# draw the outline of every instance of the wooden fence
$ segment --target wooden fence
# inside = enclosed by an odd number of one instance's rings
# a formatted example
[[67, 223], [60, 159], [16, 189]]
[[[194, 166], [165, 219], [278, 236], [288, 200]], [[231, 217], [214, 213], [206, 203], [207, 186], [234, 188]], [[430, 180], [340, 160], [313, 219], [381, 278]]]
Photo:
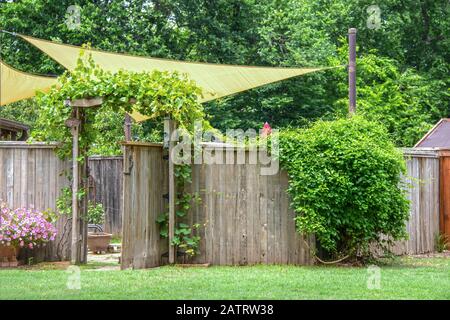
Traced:
[[115, 236], [121, 236], [122, 232], [122, 206], [123, 202], [122, 198], [123, 192], [122, 193], [123, 171], [122, 166], [123, 160], [122, 156], [116, 157], [106, 157], [94, 156], [89, 158], [90, 192], [91, 200], [102, 204], [105, 211], [105, 232], [111, 233]]
[[[286, 192], [288, 182], [286, 173], [282, 171], [273, 176], [260, 176], [258, 165], [193, 165], [193, 180], [188, 190], [201, 194], [202, 202], [192, 208], [188, 215], [189, 223], [202, 223], [199, 233], [201, 237], [200, 253], [193, 262], [200, 263], [227, 264], [281, 263], [309, 264], [312, 260], [304, 243], [296, 233], [293, 220], [294, 214], [290, 209]], [[91, 158], [89, 162], [94, 198], [106, 208], [106, 230], [119, 235], [123, 219], [123, 248], [122, 267], [149, 267], [161, 264], [167, 251], [167, 241], [160, 241], [158, 226], [155, 221], [158, 215], [167, 210], [167, 201], [164, 197], [168, 190], [167, 160], [163, 160], [163, 150], [161, 145], [144, 143], [131, 143], [126, 145], [124, 167], [122, 157]], [[407, 228], [410, 240], [397, 243], [394, 250], [397, 254], [416, 254], [434, 251], [436, 238], [440, 228], [442, 232], [450, 232], [449, 188], [450, 156], [449, 151], [406, 149], [405, 154], [407, 162], [408, 174], [404, 179], [412, 185], [408, 195], [411, 202], [411, 213]], [[0, 142], [0, 198], [12, 207], [31, 206], [39, 210], [56, 209], [56, 200], [62, 188], [69, 185], [63, 171], [70, 170], [70, 165], [58, 159], [54, 152], [55, 144], [12, 142]], [[57, 223], [58, 235], [56, 241], [39, 250], [37, 255], [39, 259], [67, 259], [70, 255], [70, 225], [63, 216]]]
[[[198, 234], [201, 238], [200, 253], [192, 262], [199, 263], [209, 263], [219, 265], [241, 265], [262, 263], [273, 264], [279, 263], [302, 264], [312, 264], [309, 248], [295, 230], [294, 213], [290, 208], [286, 192], [287, 184], [287, 176], [284, 172], [271, 176], [260, 176], [260, 165], [243, 164], [241, 165], [193, 165], [192, 183], [188, 188], [190, 192], [198, 192], [202, 199], [201, 203], [193, 206], [188, 214], [188, 224], [198, 223], [202, 225]], [[160, 266], [167, 251], [167, 240], [161, 240], [156, 219], [159, 214], [167, 210], [167, 200], [163, 198], [167, 191], [168, 161], [163, 159], [163, 150], [161, 145], [138, 143], [129, 143], [125, 145], [124, 186], [124, 215], [122, 255], [122, 268], [139, 268]], [[314, 247], [314, 238], [307, 239], [309, 246]]]
[[[0, 200], [5, 201], [11, 208], [24, 207], [32, 207], [38, 210], [56, 210], [56, 200], [61, 194], [61, 189], [70, 186], [65, 173], [71, 170], [70, 162], [59, 160], [54, 151], [58, 144], [50, 143], [0, 142]], [[106, 211], [105, 226], [106, 231], [120, 236], [121, 232], [122, 213], [122, 157], [91, 157], [89, 161], [90, 171], [92, 177], [91, 190], [93, 198], [98, 202], [102, 203]], [[24, 254], [28, 256], [33, 255], [36, 260], [67, 260], [70, 256], [71, 223], [67, 216], [62, 216], [56, 224], [58, 234], [55, 241], [47, 244], [45, 248], [34, 250], [33, 254], [24, 250]]]
[[[248, 164], [230, 164], [192, 165], [192, 183], [189, 190], [200, 195], [201, 203], [194, 206], [189, 215], [189, 224], [200, 223], [202, 226], [199, 233], [201, 238], [200, 253], [193, 261], [199, 263], [210, 263], [216, 265], [242, 265], [263, 263], [268, 264], [292, 264], [307, 265], [312, 263], [312, 258], [308, 247], [296, 231], [294, 219], [295, 215], [289, 204], [288, 195], [286, 191], [288, 186], [288, 178], [285, 171], [280, 171], [274, 175], [260, 175], [261, 165]], [[309, 247], [314, 248], [314, 239], [310, 238], [308, 242]]]
[[[59, 159], [54, 152], [56, 145], [52, 144], [38, 143], [28, 144], [24, 142], [0, 142], [0, 199], [8, 204], [11, 208], [24, 207], [32, 207], [38, 210], [45, 210], [49, 209], [56, 210], [56, 200], [59, 195], [62, 188], [69, 185], [64, 173], [65, 170], [70, 170], [70, 164]], [[38, 260], [54, 260], [58, 259], [65, 260], [70, 256], [70, 234], [71, 232], [70, 223], [67, 223], [67, 217], [63, 216], [56, 224], [58, 234], [54, 242], [51, 242], [44, 247], [34, 251], [35, 258]]]
[[441, 150], [440, 153], [440, 208], [441, 212], [440, 217], [440, 233], [445, 236], [449, 244], [450, 242], [450, 150]]
[[397, 254], [417, 254], [435, 251], [436, 237], [439, 232], [440, 200], [440, 162], [439, 151], [435, 150], [408, 149], [404, 149], [404, 153], [407, 167], [407, 174], [404, 179], [411, 187], [408, 193], [408, 198], [410, 201], [410, 217], [407, 224], [408, 240], [397, 243], [393, 250]]
[[[198, 223], [202, 225], [198, 233], [201, 237], [200, 254], [191, 262], [221, 265], [253, 264], [258, 263], [309, 264], [313, 262], [308, 249], [295, 230], [294, 213], [289, 207], [289, 200], [286, 192], [288, 185], [287, 174], [281, 170], [278, 174], [271, 176], [263, 176], [259, 174], [260, 165], [253, 165], [247, 164], [232, 164], [192, 165], [192, 183], [188, 188], [189, 192], [198, 192], [202, 200], [200, 204], [193, 206], [188, 215], [188, 224]], [[157, 266], [168, 260], [161, 257], [167, 254], [167, 240], [160, 240], [156, 218], [162, 212], [167, 211], [167, 202], [163, 197], [167, 192], [167, 161], [163, 159], [163, 151], [160, 145], [140, 143], [130, 143], [125, 146], [124, 213], [122, 268], [140, 268]], [[403, 179], [412, 186], [408, 190], [408, 197], [411, 202], [410, 219], [407, 225], [409, 240], [398, 242], [392, 250], [398, 254], [417, 254], [435, 251], [435, 239], [439, 231], [440, 193], [440, 153], [435, 150], [404, 149], [408, 173]], [[313, 239], [308, 239], [309, 246], [313, 246]]]

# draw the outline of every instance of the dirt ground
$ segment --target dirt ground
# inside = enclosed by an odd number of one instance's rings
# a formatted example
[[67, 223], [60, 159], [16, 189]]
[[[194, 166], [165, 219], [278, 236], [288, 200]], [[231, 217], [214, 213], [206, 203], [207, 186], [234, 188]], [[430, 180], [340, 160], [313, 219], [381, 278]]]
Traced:
[[[98, 254], [88, 253], [88, 263], [86, 271], [99, 271], [120, 270], [120, 264], [119, 264], [121, 253], [114, 253]], [[35, 269], [42, 270], [63, 270], [67, 269], [70, 265], [70, 261], [64, 261], [60, 262], [46, 262], [33, 265], [22, 265], [18, 267], [21, 269], [26, 269], [31, 270]], [[450, 250], [446, 250], [441, 253], [432, 253], [416, 255], [405, 256], [403, 257], [420, 258], [450, 258]]]
[[119, 264], [121, 253], [113, 253], [99, 254], [95, 254], [89, 253], [88, 256], [88, 263], [99, 264], [99, 265], [104, 264], [104, 266], [100, 266], [95, 268], [94, 270], [99, 271], [116, 270], [120, 270], [120, 264]]
[[425, 254], [415, 255], [411, 255], [411, 257], [420, 258], [450, 258], [450, 250], [445, 250], [441, 253], [436, 253], [438, 252]]
[[[120, 266], [119, 261], [121, 253], [94, 254], [90, 252], [88, 254], [88, 259], [87, 270], [97, 271], [110, 270], [120, 270]], [[44, 262], [36, 264], [29, 265], [23, 264], [18, 267], [19, 269], [32, 270], [66, 270], [70, 265], [70, 261], [57, 261], [55, 262]]]

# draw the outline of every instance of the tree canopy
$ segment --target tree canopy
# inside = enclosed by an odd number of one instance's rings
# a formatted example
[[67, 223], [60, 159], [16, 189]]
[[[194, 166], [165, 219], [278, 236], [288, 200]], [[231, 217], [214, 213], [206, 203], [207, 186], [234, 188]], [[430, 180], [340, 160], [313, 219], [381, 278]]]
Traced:
[[[450, 4], [445, 0], [387, 0], [379, 4], [377, 11], [369, 9], [373, 2], [365, 0], [196, 0], [143, 0], [129, 1], [119, 0], [77, 1], [80, 11], [80, 27], [72, 29], [67, 24], [69, 6], [73, 5], [73, 1], [28, 0], [16, 1], [0, 0], [0, 25], [2, 29], [75, 45], [90, 43], [92, 47], [110, 51], [195, 61], [272, 66], [327, 66], [347, 63], [346, 36], [349, 26], [358, 28], [357, 110], [384, 124], [398, 146], [411, 146], [440, 118], [450, 115], [449, 74], [450, 59], [449, 22]], [[205, 109], [213, 126], [219, 129], [232, 128], [259, 128], [266, 120], [273, 127], [290, 127], [307, 126], [311, 120], [340, 118], [346, 112], [347, 88], [346, 70], [342, 68], [305, 76], [274, 84], [206, 104]], [[65, 70], [54, 61], [17, 37], [1, 33], [1, 56], [6, 62], [23, 71], [60, 75]], [[18, 115], [13, 106], [0, 109], [0, 116], [10, 116], [33, 125], [36, 115], [32, 111]], [[139, 138], [151, 139], [154, 135], [156, 124], [147, 121], [135, 131]], [[112, 117], [104, 119], [103, 127], [116, 126], [121, 120], [119, 113]], [[19, 102], [20, 109], [36, 110], [32, 101]]]

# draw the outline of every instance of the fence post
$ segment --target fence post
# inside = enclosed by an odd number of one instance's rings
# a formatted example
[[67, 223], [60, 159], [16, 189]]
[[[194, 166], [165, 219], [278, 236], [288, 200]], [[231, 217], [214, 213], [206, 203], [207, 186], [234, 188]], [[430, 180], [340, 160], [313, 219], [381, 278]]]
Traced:
[[125, 141], [131, 141], [132, 134], [131, 133], [131, 129], [132, 121], [131, 117], [127, 112], [125, 115], [124, 127], [124, 131]]
[[176, 247], [172, 243], [174, 238], [175, 226], [176, 221], [175, 220], [176, 198], [177, 194], [176, 193], [175, 170], [174, 163], [172, 157], [172, 152], [175, 146], [175, 142], [173, 138], [173, 134], [176, 129], [176, 124], [174, 120], [167, 118], [166, 117], [164, 125], [165, 144], [168, 148], [168, 153], [169, 169], [168, 173], [169, 183], [169, 220], [168, 229], [169, 251], [169, 263], [173, 265], [176, 261]]
[[[66, 125], [71, 128], [72, 140], [72, 226], [71, 259], [71, 264], [79, 264], [80, 262], [81, 255], [79, 243], [80, 230], [79, 225], [79, 208], [78, 197], [79, 175], [79, 165], [77, 160], [79, 155], [79, 148], [78, 144], [79, 138], [79, 129], [81, 121], [79, 119], [79, 112], [77, 107], [73, 107], [73, 118], [66, 121]], [[70, 107], [70, 102], [66, 101], [65, 104]]]
[[356, 35], [357, 31], [356, 28], [351, 28], [348, 30], [349, 52], [348, 78], [349, 88], [349, 114], [353, 114], [356, 113]]
[[[81, 200], [80, 206], [80, 212], [79, 223], [80, 233], [79, 248], [80, 252], [79, 257], [79, 264], [87, 264], [88, 247], [87, 249], [88, 225], [88, 208], [89, 194], [88, 179], [89, 175], [88, 160], [88, 146], [84, 146], [81, 152], [81, 156], [83, 156], [83, 164], [79, 166], [80, 174], [80, 180], [79, 182], [83, 189], [84, 195]], [[83, 132], [85, 130], [86, 120], [87, 115], [86, 114], [85, 109], [81, 108], [80, 113], [80, 132]]]
[[[103, 102], [103, 97], [95, 97], [97, 98], [66, 100], [64, 102], [65, 107], [72, 107], [72, 118], [68, 119], [65, 123], [71, 130], [73, 143], [72, 148], [72, 166], [73, 170], [72, 193], [72, 232], [71, 255], [71, 264], [87, 263], [87, 228], [85, 219], [87, 214], [87, 194], [82, 197], [82, 204], [83, 222], [80, 213], [80, 208], [78, 196], [80, 184], [84, 187], [86, 186], [87, 162], [87, 158], [85, 157], [85, 163], [81, 169], [78, 160], [80, 151], [79, 148], [79, 141], [80, 131], [84, 130], [84, 125], [86, 121], [86, 115], [83, 108], [88, 108], [100, 106]], [[85, 146], [81, 153], [86, 156], [88, 146]]]

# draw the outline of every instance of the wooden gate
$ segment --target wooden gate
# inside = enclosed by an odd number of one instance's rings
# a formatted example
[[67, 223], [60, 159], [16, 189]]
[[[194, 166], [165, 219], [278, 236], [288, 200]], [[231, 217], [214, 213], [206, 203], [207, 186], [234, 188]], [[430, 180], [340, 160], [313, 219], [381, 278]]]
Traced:
[[159, 266], [161, 262], [161, 245], [159, 230], [156, 220], [158, 216], [166, 210], [167, 200], [163, 197], [168, 191], [168, 166], [167, 161], [163, 160], [163, 150], [162, 145], [146, 143], [126, 143], [124, 147], [123, 180], [123, 203], [122, 252], [121, 265], [122, 269], [131, 268], [146, 268]]
[[123, 192], [122, 188], [123, 180], [123, 169], [122, 167], [123, 157], [121, 156], [106, 157], [102, 156], [90, 156], [89, 161], [90, 191], [89, 193], [90, 199], [102, 204], [105, 211], [105, 232], [111, 233], [115, 236], [121, 236], [122, 230], [122, 218]]

